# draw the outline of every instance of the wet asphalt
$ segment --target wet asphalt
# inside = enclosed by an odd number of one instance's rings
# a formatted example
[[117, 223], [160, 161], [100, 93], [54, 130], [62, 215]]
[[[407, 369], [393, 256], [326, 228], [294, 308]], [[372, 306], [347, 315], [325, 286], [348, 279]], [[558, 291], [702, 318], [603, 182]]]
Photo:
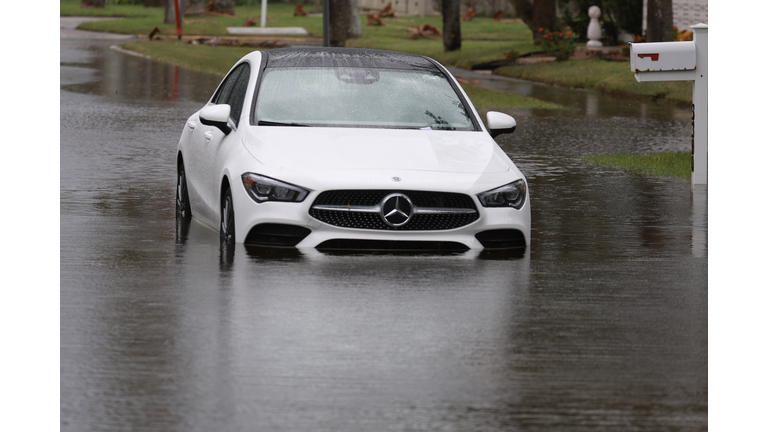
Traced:
[[593, 93], [507, 80], [486, 80], [481, 84], [553, 100], [572, 108], [564, 111], [511, 110], [519, 130], [498, 140], [529, 180], [533, 212], [532, 245], [521, 255], [470, 253], [448, 255], [340, 254], [219, 247], [218, 234], [197, 223], [178, 224], [174, 215], [174, 154], [185, 119], [206, 101], [222, 77], [166, 65], [111, 49], [114, 42], [62, 31], [60, 49], [60, 429], [64, 431], [254, 431], [437, 431], [704, 431], [708, 426], [708, 188], [692, 189], [688, 180], [639, 176], [583, 164], [577, 156], [617, 151], [687, 150], [690, 145], [690, 111], [671, 106], [607, 98]]

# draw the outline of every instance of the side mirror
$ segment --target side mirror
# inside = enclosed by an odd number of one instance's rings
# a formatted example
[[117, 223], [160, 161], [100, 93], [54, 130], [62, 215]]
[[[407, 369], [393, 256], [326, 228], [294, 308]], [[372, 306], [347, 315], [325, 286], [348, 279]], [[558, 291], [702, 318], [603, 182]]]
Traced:
[[218, 105], [210, 105], [205, 107], [201, 110], [199, 115], [201, 123], [205, 125], [217, 127], [219, 129], [226, 135], [227, 135], [231, 132], [232, 128], [229, 123], [229, 119], [231, 108], [229, 104], [220, 104]]
[[487, 114], [487, 124], [489, 132], [492, 138], [494, 138], [502, 134], [513, 133], [516, 128], [516, 122], [514, 118], [506, 114], [493, 111], [489, 111]]

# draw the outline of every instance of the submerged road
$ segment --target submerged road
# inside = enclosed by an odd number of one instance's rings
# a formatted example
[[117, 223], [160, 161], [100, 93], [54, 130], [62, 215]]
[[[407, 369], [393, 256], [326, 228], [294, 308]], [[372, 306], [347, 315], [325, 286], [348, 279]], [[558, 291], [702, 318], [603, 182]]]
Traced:
[[615, 151], [686, 150], [690, 144], [690, 112], [671, 107], [615, 101], [595, 94], [524, 83], [521, 92], [572, 106], [569, 111], [513, 110], [519, 129], [499, 142], [529, 179], [533, 212], [533, 242], [522, 256], [469, 253], [450, 255], [378, 255], [219, 249], [218, 234], [198, 224], [177, 225], [174, 212], [175, 150], [185, 119], [208, 99], [221, 77], [198, 73], [109, 49], [112, 41], [63, 32], [60, 47], [60, 261], [60, 426], [62, 431], [619, 431], [706, 431], [708, 423], [708, 256], [707, 189], [692, 190], [688, 180], [637, 176], [581, 164], [575, 156]]

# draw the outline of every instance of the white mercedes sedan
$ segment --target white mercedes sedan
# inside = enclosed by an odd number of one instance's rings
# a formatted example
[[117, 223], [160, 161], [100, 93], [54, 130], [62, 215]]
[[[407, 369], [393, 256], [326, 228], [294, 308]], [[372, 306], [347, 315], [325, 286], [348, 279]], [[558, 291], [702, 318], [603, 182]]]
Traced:
[[530, 242], [531, 221], [528, 189], [525, 177], [495, 142], [493, 137], [515, 131], [516, 121], [504, 113], [487, 112], [487, 128], [457, 81], [442, 65], [427, 57], [387, 51], [341, 48], [291, 48], [252, 52], [236, 63], [216, 90], [208, 103], [186, 121], [178, 146], [176, 208], [178, 218], [192, 218], [219, 231], [223, 242], [267, 246], [327, 249], [401, 250], [524, 249]]

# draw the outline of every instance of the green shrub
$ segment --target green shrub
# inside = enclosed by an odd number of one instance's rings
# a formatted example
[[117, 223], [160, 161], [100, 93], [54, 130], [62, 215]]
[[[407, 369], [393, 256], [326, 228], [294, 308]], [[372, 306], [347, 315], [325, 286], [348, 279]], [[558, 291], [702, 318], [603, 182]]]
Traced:
[[546, 52], [554, 56], [559, 61], [567, 60], [574, 52], [576, 44], [570, 29], [566, 29], [566, 33], [560, 32], [551, 32], [546, 29], [540, 28], [542, 49]]

